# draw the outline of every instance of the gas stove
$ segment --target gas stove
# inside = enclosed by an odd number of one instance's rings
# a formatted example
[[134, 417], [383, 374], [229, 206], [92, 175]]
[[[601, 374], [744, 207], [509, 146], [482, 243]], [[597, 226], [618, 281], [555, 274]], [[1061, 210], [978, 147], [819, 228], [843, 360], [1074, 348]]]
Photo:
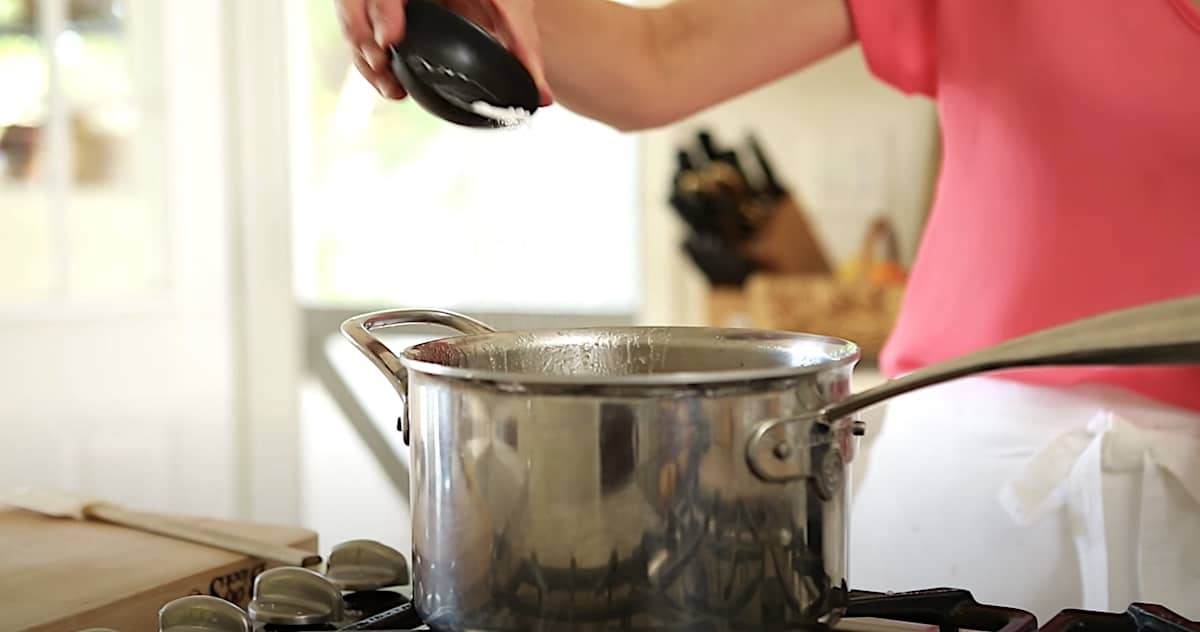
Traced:
[[[347, 630], [438, 631], [438, 627], [423, 622], [412, 606], [409, 589], [410, 575], [406, 558], [396, 550], [368, 539], [341, 543], [333, 549], [323, 572], [293, 567], [279, 567], [264, 571], [254, 579], [253, 593], [245, 608], [213, 596], [195, 595], [169, 601], [159, 612], [159, 632], [295, 632]], [[1019, 609], [978, 603], [969, 591], [947, 588], [936, 589], [893, 593], [851, 591], [845, 616], [830, 632], [1200, 632], [1200, 622], [1187, 620], [1162, 606], [1145, 603], [1132, 604], [1123, 612], [1097, 612], [1065, 609], [1039, 627], [1033, 614]], [[624, 619], [588, 628], [616, 632], [651, 632]], [[710, 630], [703, 624], [696, 626], [671, 626], [669, 630]], [[806, 630], [820, 632], [821, 626], [809, 626]], [[494, 632], [529, 632], [515, 629]]]

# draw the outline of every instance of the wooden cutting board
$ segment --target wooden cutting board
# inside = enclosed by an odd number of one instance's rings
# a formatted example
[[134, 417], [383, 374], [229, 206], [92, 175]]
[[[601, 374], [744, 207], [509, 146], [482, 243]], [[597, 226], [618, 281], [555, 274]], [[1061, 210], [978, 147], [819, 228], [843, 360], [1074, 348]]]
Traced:
[[[0, 508], [0, 630], [27, 630], [31, 632], [75, 632], [91, 627], [109, 628], [123, 632], [152, 632], [157, 629], [157, 611], [168, 601], [191, 594], [215, 595], [246, 607], [256, 575], [276, 565], [245, 556], [109, 524], [46, 517], [26, 511]], [[253, 538], [317, 552], [316, 533], [298, 528], [176, 516], [170, 518]]]

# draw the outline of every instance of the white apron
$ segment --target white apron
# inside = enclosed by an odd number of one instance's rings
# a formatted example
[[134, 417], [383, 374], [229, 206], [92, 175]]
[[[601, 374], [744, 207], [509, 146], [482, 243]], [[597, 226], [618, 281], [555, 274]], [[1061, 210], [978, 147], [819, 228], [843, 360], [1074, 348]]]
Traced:
[[947, 586], [971, 590], [980, 601], [1030, 610], [1043, 623], [1062, 608], [1122, 611], [1134, 601], [1160, 603], [1190, 618], [1200, 619], [1200, 415], [1164, 406], [1119, 390], [1096, 387], [1061, 389], [1031, 386], [990, 378], [969, 378], [905, 395], [888, 404], [881, 432], [862, 454], [866, 472], [855, 498], [851, 515], [850, 584], [854, 589], [901, 590]]

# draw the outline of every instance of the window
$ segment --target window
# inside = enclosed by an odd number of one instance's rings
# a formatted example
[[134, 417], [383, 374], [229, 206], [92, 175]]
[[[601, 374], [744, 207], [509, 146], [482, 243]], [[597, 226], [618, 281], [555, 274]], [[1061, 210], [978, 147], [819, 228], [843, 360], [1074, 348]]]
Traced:
[[160, 109], [155, 106], [153, 33], [147, 29], [154, 3], [107, 0], [0, 0], [0, 157], [0, 248], [7, 264], [0, 268], [0, 307], [21, 304], [110, 302], [159, 295], [169, 284], [166, 256], [166, 216], [161, 191]]
[[384, 101], [355, 73], [330, 0], [288, 2], [292, 15], [290, 35], [292, 126], [296, 285], [303, 301], [331, 305], [411, 305], [506, 313], [634, 314], [639, 306], [637, 139], [555, 107], [540, 111], [529, 126], [512, 130], [476, 130], [457, 127], [433, 117], [411, 101]]
[[[640, 309], [638, 142], [636, 136], [622, 134], [557, 107], [539, 111], [528, 127], [501, 131], [464, 129], [434, 118], [410, 100], [397, 103], [381, 99], [355, 71], [330, 0], [288, 0], [289, 135], [295, 286], [304, 308], [307, 370], [317, 379], [304, 388], [303, 427], [306, 522], [327, 533], [361, 538], [364, 531], [403, 548], [407, 537], [394, 526], [408, 521], [389, 513], [345, 517], [321, 509], [342, 502], [344, 489], [324, 483], [352, 478], [359, 493], [376, 498], [408, 497], [407, 453], [395, 431], [396, 398], [381, 377], [337, 332], [339, 322], [366, 309], [413, 306], [463, 310], [497, 328], [629, 324]], [[394, 349], [448, 332], [444, 329], [414, 327], [387, 337]], [[331, 418], [340, 416], [359, 435], [355, 441]]]

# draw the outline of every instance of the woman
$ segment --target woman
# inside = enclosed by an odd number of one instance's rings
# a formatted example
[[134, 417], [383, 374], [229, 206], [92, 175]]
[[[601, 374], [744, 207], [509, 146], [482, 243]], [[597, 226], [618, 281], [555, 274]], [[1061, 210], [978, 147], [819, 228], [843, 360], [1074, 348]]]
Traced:
[[[936, 201], [912, 274], [902, 314], [880, 364], [891, 376], [1063, 321], [1161, 299], [1200, 293], [1200, 40], [1200, 0], [1011, 0], [1003, 3], [950, 0], [681, 0], [655, 9], [638, 9], [601, 0], [446, 0], [496, 33], [531, 69], [546, 105], [554, 102], [620, 129], [635, 130], [667, 124], [803, 68], [858, 42], [874, 75], [903, 91], [936, 99], [943, 128], [945, 157]], [[1121, 611], [1134, 600], [1160, 603], [1200, 619], [1200, 371], [1190, 368], [1054, 369], [1005, 373], [953, 383], [896, 399], [873, 449], [853, 514], [851, 579], [857, 588], [898, 590], [939, 586], [970, 588], [980, 600], [1032, 610], [1041, 620], [1066, 607]], [[403, 1], [339, 0], [346, 35], [358, 51], [354, 63], [385, 97], [402, 98], [405, 93], [388, 72], [384, 49], [404, 36]]]

